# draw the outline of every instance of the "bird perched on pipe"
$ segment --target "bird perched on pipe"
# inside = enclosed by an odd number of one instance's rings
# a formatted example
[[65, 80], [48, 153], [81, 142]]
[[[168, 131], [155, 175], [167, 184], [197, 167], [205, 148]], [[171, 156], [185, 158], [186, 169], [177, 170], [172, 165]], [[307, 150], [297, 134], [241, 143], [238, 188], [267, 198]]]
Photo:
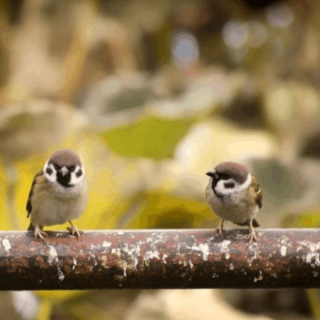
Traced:
[[43, 236], [49, 236], [43, 230], [43, 226], [49, 226], [69, 222], [71, 226], [69, 229], [72, 235], [77, 235], [78, 239], [80, 236], [80, 232], [72, 222], [72, 220], [80, 217], [86, 207], [88, 196], [88, 186], [84, 170], [79, 157], [75, 152], [67, 149], [55, 151], [45, 164], [43, 170], [36, 174], [34, 178], [26, 205], [27, 217], [31, 219], [28, 230], [34, 231], [35, 237], [40, 237], [43, 241]]
[[260, 225], [256, 219], [256, 216], [259, 210], [262, 206], [262, 192], [258, 182], [254, 176], [250, 174], [250, 173], [246, 167], [240, 164], [232, 162], [225, 162], [220, 164], [210, 171], [206, 173], [210, 178], [206, 191], [206, 197], [210, 206], [217, 215], [222, 219], [217, 230], [223, 237], [223, 224], [225, 220], [230, 221], [237, 225], [249, 227], [249, 236], [248, 238], [250, 242], [258, 240], [256, 234], [254, 227], [259, 227]]

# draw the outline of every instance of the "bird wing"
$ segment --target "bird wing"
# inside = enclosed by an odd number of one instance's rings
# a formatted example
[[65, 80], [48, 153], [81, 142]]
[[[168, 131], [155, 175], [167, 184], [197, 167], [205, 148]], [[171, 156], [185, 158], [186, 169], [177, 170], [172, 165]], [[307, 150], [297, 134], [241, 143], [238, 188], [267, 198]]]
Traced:
[[26, 205], [26, 209], [28, 213], [27, 214], [27, 218], [29, 218], [31, 214], [32, 210], [32, 198], [34, 191], [35, 186], [39, 177], [43, 175], [43, 171], [42, 170], [36, 174], [33, 180], [29, 194], [28, 199]]
[[259, 207], [260, 210], [262, 206], [262, 200], [263, 198], [262, 191], [259, 184], [257, 180], [253, 175], [252, 178], [251, 186], [254, 194], [253, 195], [256, 203]]
[[209, 183], [206, 188], [205, 196], [207, 200], [210, 196], [210, 190], [211, 186], [210, 183]]

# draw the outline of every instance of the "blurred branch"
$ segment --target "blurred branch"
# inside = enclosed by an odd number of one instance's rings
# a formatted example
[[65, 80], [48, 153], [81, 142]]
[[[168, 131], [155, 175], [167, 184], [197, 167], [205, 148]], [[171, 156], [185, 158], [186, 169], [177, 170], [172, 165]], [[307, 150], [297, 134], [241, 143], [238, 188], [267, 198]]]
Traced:
[[161, 230], [140, 230], [87, 231], [79, 240], [64, 233], [50, 232], [46, 242], [34, 239], [33, 233], [17, 232], [0, 232], [0, 290], [70, 289], [101, 289], [142, 288], [152, 289], [171, 288], [269, 288], [302, 287], [315, 288], [320, 286], [319, 268], [320, 262], [320, 251], [319, 244], [320, 229], [283, 229], [258, 231], [259, 241], [253, 244], [248, 243], [246, 230], [226, 231], [224, 240], [213, 230]]

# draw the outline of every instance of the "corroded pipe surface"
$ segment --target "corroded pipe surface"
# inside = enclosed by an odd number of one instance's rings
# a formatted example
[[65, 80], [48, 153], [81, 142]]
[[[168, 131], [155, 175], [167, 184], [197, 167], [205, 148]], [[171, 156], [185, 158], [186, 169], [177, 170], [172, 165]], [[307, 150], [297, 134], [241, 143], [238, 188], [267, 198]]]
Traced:
[[158, 289], [163, 288], [251, 288], [320, 287], [320, 229], [296, 229], [258, 230], [259, 241], [250, 245], [246, 239], [247, 230], [234, 230], [224, 233], [224, 239], [213, 230], [173, 230], [136, 230], [86, 231], [80, 240], [66, 233], [50, 232], [46, 242], [34, 239], [32, 232], [0, 232], [0, 290], [76, 289], [109, 289], [132, 288]]

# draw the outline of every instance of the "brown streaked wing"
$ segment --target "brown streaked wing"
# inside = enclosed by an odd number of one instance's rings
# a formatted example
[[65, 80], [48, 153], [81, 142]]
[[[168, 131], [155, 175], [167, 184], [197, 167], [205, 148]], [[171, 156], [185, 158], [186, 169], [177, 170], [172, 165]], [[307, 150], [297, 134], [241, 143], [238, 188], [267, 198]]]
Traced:
[[28, 198], [26, 205], [26, 209], [28, 213], [27, 216], [27, 218], [29, 218], [31, 214], [32, 210], [32, 198], [34, 190], [34, 188], [37, 182], [37, 178], [43, 175], [43, 171], [42, 170], [36, 174], [32, 183]]
[[262, 191], [259, 184], [257, 180], [253, 175], [252, 178], [251, 187], [252, 187], [254, 191], [254, 195], [255, 199], [256, 202], [259, 207], [259, 210], [262, 206], [262, 200], [263, 198]]

